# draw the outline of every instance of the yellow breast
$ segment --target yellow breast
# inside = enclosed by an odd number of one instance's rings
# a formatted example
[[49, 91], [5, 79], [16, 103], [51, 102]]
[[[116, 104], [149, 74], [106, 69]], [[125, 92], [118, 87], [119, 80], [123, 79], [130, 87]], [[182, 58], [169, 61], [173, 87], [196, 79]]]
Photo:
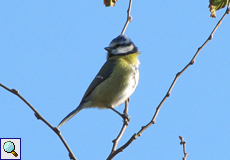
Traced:
[[110, 61], [111, 60], [115, 60], [116, 61], [116, 65], [114, 69], [112, 74], [104, 81], [97, 86], [93, 92], [93, 97], [92, 97], [96, 103], [94, 105], [99, 108], [101, 108], [116, 107], [124, 102], [134, 91], [138, 83], [139, 79], [139, 70], [138, 72], [139, 61], [137, 57], [140, 53], [138, 52], [139, 53], [135, 53], [123, 56], [117, 56], [111, 57]]

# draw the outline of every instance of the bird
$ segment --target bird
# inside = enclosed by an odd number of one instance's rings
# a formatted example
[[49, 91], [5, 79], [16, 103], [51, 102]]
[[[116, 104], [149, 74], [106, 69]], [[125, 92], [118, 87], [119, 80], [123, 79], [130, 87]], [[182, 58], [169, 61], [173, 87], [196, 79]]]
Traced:
[[117, 113], [124, 118], [125, 115], [118, 112], [114, 108], [120, 105], [126, 101], [133, 93], [138, 85], [139, 79], [139, 72], [138, 68], [140, 63], [138, 57], [140, 53], [137, 48], [134, 44], [128, 37], [122, 34], [112, 40], [108, 47], [103, 48], [107, 51], [107, 59], [106, 61], [87, 89], [78, 107], [71, 112], [61, 121], [57, 127], [58, 128], [60, 127], [80, 111], [85, 108], [111, 109]]

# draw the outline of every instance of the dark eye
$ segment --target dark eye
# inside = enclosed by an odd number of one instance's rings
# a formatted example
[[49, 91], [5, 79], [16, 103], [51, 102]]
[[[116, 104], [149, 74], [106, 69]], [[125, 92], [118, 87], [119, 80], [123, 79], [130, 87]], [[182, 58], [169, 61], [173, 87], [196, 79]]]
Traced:
[[119, 44], [118, 44], [113, 47], [111, 48], [113, 49], [117, 48], [123, 45]]

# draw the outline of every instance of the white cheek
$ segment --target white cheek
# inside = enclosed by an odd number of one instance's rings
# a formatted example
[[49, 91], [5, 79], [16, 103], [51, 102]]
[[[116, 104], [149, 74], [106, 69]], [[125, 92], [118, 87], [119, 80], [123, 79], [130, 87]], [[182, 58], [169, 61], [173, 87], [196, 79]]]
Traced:
[[132, 45], [129, 46], [121, 47], [116, 48], [113, 52], [112, 50], [112, 53], [117, 54], [122, 54], [132, 51], [134, 48], [134, 46]]

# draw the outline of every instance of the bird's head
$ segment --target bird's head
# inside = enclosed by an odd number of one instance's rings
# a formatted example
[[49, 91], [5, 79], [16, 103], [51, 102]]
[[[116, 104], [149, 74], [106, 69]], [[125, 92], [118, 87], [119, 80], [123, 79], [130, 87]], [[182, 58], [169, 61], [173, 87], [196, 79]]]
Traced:
[[125, 55], [138, 52], [138, 49], [130, 39], [126, 36], [122, 34], [120, 35], [114, 39], [113, 39], [109, 45], [109, 47], [105, 47], [104, 49], [108, 51], [107, 55], [107, 59], [113, 56], [120, 55]]

